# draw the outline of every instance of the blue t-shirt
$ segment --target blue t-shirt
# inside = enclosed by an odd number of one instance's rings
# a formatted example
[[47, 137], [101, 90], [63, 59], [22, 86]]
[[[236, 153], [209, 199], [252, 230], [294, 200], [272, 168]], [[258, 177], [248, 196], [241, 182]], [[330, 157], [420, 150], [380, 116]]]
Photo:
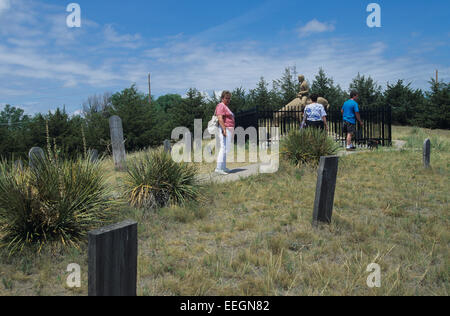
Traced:
[[347, 101], [346, 101], [343, 106], [342, 108], [344, 113], [343, 114], [343, 120], [348, 122], [352, 124], [356, 124], [356, 119], [355, 112], [357, 112], [359, 113], [358, 103], [351, 99]]

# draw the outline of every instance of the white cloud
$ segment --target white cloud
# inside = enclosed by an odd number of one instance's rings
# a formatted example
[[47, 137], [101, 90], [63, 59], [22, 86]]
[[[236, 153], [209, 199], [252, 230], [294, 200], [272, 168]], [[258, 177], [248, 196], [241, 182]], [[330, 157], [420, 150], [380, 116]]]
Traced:
[[0, 0], [0, 14], [1, 14], [5, 11], [7, 11], [10, 7], [10, 0]]
[[142, 38], [140, 34], [136, 34], [132, 35], [130, 34], [126, 34], [122, 35], [117, 32], [112, 25], [109, 24], [104, 27], [104, 31], [103, 31], [105, 39], [107, 43], [116, 46], [134, 49], [138, 48], [141, 44], [140, 42]]
[[79, 109], [71, 113], [71, 116], [74, 116], [81, 115], [79, 116], [83, 115], [83, 110], [81, 109]]
[[298, 36], [301, 38], [309, 36], [313, 34], [327, 32], [331, 32], [335, 30], [335, 26], [333, 24], [329, 23], [324, 23], [320, 22], [316, 19], [312, 19], [314, 20], [309, 21], [306, 25], [297, 29]]
[[[344, 90], [357, 73], [371, 76], [382, 85], [404, 78], [413, 82], [414, 87], [428, 87], [427, 81], [431, 76], [430, 69], [439, 69], [441, 78], [448, 78], [450, 68], [425, 61], [420, 52], [397, 57], [385, 57], [389, 47], [382, 41], [367, 45], [347, 46], [348, 39], [339, 37], [323, 40], [314, 38], [306, 46], [303, 40], [293, 41], [281, 47], [272, 47], [268, 49], [266, 43], [253, 41], [229, 43], [225, 46], [207, 41], [215, 34], [216, 28], [191, 38], [181, 35], [154, 41], [142, 38], [141, 34], [122, 34], [112, 25], [99, 25], [95, 22], [83, 20], [83, 26], [80, 30], [67, 29], [62, 14], [55, 10], [40, 16], [38, 8], [29, 6], [22, 0], [16, 0], [14, 10], [0, 19], [0, 94], [4, 103], [15, 98], [23, 104], [41, 99], [43, 104], [63, 104], [68, 97], [79, 98], [78, 104], [72, 104], [75, 110], [94, 91], [122, 89], [135, 82], [141, 91], [147, 92], [147, 74], [152, 73], [152, 92], [156, 95], [171, 93], [183, 93], [192, 86], [200, 91], [219, 92], [241, 87], [248, 90], [255, 87], [262, 75], [269, 83], [281, 77], [285, 67], [296, 66], [298, 72], [304, 74], [310, 84], [321, 66]], [[334, 24], [320, 22], [315, 19], [297, 30], [300, 37], [334, 30]], [[227, 22], [219, 28], [228, 30], [233, 26]], [[22, 85], [13, 86], [12, 82], [21, 82], [26, 89], [21, 89]]]
[[[253, 43], [249, 45], [245, 43], [237, 43], [226, 48], [194, 41], [172, 43], [160, 48], [148, 57], [129, 64], [122, 69], [124, 78], [132, 78], [142, 91], [146, 91], [146, 69], [152, 69], [152, 91], [164, 93], [171, 91], [185, 91], [192, 86], [202, 91], [220, 91], [224, 89], [230, 90], [241, 86], [247, 90], [255, 87], [260, 77], [264, 76], [267, 83], [280, 78], [285, 67], [295, 65], [299, 73], [305, 74], [308, 81], [312, 82], [321, 66], [329, 76], [334, 78], [336, 84], [340, 84], [343, 89], [347, 89], [352, 79], [359, 73], [369, 75], [381, 85], [404, 78], [413, 81], [413, 86], [420, 87], [426, 87], [430, 70], [437, 67], [415, 56], [386, 57], [385, 53], [389, 48], [384, 42], [376, 42], [365, 46], [349, 47], [345, 38], [329, 40], [315, 40], [305, 48], [302, 43], [293, 44], [289, 49], [282, 49], [264, 50], [264, 44]], [[448, 73], [448, 68], [441, 69], [444, 73]]]
[[120, 75], [109, 70], [105, 67], [92, 67], [84, 63], [70, 60], [67, 56], [55, 54], [48, 54], [44, 56], [38, 51], [30, 49], [11, 49], [0, 45], [0, 64], [7, 65], [0, 68], [0, 74], [9, 75], [12, 73], [16, 76], [35, 79], [60, 80], [67, 87], [72, 87], [76, 86], [78, 82], [82, 82], [93, 85], [104, 85], [122, 79]]

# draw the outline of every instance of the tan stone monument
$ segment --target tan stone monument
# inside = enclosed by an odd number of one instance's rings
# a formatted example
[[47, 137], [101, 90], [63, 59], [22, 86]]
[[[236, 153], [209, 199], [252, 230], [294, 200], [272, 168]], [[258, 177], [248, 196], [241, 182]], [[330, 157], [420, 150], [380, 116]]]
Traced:
[[309, 95], [309, 86], [306, 80], [305, 79], [304, 75], [299, 75], [298, 78], [300, 86], [300, 90], [296, 98], [287, 105], [285, 107], [287, 111], [293, 107], [297, 107], [302, 106], [302, 108], [306, 106], [308, 97]]
[[318, 97], [317, 103], [318, 103], [323, 105], [325, 110], [328, 111], [329, 107], [329, 103], [328, 103], [327, 99], [326, 99], [322, 97]]
[[[276, 113], [274, 115], [275, 125], [277, 125], [278, 121], [281, 117], [285, 117], [288, 115], [283, 111], [302, 111], [307, 105], [313, 103], [309, 97], [309, 86], [306, 80], [304, 75], [299, 75], [298, 78], [300, 85], [300, 89], [297, 97], [281, 109]], [[319, 97], [317, 102], [323, 105], [325, 110], [328, 111], [329, 105], [328, 101], [324, 97]]]

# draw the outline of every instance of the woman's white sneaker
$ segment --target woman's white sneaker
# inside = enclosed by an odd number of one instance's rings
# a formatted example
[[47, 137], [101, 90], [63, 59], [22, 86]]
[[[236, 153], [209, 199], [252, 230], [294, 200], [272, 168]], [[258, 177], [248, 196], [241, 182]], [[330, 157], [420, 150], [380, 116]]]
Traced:
[[215, 169], [215, 173], [217, 173], [223, 175], [228, 175], [229, 173], [227, 171], [219, 169]]

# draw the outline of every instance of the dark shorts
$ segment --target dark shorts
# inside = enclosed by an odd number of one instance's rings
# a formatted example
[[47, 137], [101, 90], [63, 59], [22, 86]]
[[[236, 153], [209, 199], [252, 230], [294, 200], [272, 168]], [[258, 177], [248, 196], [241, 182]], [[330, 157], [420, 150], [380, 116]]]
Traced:
[[343, 129], [343, 133], [346, 134], [354, 134], [356, 130], [356, 125], [354, 124], [352, 124], [346, 121], [344, 121]]
[[308, 121], [307, 119], [306, 123], [306, 127], [311, 127], [315, 128], [324, 129], [324, 122], [322, 121]]

